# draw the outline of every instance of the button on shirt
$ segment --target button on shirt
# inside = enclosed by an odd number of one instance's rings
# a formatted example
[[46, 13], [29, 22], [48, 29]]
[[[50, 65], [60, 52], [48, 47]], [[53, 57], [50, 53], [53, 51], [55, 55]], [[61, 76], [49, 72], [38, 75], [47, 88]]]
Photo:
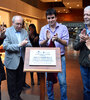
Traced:
[[[69, 39], [69, 35], [68, 30], [66, 26], [58, 23], [56, 23], [55, 31], [53, 33], [48, 23], [47, 25], [46, 25], [42, 27], [40, 32], [39, 39], [39, 45], [41, 41], [46, 40], [46, 31], [49, 30], [50, 32], [50, 36], [51, 34], [50, 41], [49, 39], [46, 45], [47, 46], [49, 46], [51, 38], [55, 35], [56, 35], [56, 32], [58, 34], [58, 38], [59, 38], [66, 41], [68, 46]], [[61, 51], [61, 55], [65, 54], [65, 46], [60, 43], [56, 41], [54, 42], [56, 47], [60, 47]]]

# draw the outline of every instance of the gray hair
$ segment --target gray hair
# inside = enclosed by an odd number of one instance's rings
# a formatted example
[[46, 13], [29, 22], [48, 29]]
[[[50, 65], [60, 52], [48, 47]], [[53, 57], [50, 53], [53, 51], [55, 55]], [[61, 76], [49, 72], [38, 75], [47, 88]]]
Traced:
[[83, 9], [85, 10], [90, 10], [90, 6], [88, 6]]
[[23, 22], [23, 18], [21, 16], [17, 15], [15, 16], [13, 16], [12, 20], [13, 24], [15, 22], [16, 18], [21, 18]]

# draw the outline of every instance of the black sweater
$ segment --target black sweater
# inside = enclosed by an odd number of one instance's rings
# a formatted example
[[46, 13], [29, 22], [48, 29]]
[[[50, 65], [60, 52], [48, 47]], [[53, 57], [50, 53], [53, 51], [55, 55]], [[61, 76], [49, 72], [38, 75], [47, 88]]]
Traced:
[[80, 42], [79, 34], [78, 34], [73, 44], [73, 48], [78, 51], [80, 50], [79, 59], [80, 66], [81, 65], [85, 67], [90, 67], [90, 61], [89, 57], [90, 51], [85, 44], [85, 42], [80, 43], [82, 42]]

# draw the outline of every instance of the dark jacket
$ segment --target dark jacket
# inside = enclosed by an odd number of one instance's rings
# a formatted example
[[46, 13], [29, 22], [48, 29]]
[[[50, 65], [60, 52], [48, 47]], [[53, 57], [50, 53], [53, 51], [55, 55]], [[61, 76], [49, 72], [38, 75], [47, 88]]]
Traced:
[[[1, 57], [0, 58], [0, 83], [1, 85], [1, 81], [5, 80], [7, 78], [5, 76], [4, 65], [2, 62]], [[2, 44], [4, 39], [0, 39], [0, 46]]]
[[[90, 67], [90, 59], [89, 58], [90, 50], [86, 47], [85, 42], [80, 43], [79, 33], [76, 37], [76, 38], [73, 44], [73, 48], [78, 51], [80, 51], [79, 57], [79, 61], [80, 65], [84, 66], [85, 67]], [[80, 31], [79, 32], [80, 34]]]

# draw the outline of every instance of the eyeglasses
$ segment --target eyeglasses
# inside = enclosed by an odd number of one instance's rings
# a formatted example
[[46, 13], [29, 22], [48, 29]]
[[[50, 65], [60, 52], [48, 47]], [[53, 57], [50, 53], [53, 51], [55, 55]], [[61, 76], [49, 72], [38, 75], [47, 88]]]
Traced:
[[47, 17], [48, 21], [50, 19], [54, 19], [56, 17]]
[[90, 16], [90, 14], [84, 14], [84, 16]]
[[16, 23], [14, 24], [22, 26], [22, 24], [20, 23]]

